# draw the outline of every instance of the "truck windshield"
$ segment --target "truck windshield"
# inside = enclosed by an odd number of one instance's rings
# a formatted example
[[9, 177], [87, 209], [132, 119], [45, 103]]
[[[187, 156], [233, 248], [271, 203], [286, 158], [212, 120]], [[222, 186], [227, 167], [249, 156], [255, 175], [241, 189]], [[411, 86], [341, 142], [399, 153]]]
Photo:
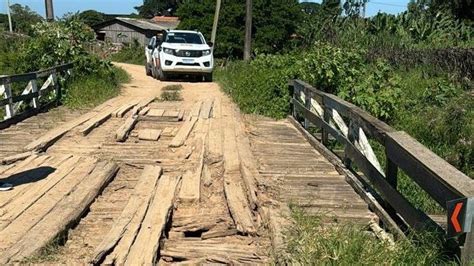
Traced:
[[182, 33], [172, 32], [167, 34], [165, 42], [170, 43], [180, 43], [199, 44], [203, 44], [203, 41], [200, 35], [196, 33]]

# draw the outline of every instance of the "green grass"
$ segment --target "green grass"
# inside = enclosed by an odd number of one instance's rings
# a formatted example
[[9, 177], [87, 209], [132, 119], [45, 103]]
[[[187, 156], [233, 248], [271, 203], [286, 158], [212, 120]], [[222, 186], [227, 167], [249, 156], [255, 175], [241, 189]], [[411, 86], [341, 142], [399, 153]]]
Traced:
[[96, 106], [109, 99], [118, 95], [120, 91], [120, 86], [121, 84], [129, 81], [129, 76], [123, 69], [114, 67], [112, 75], [97, 75], [74, 77], [66, 86], [66, 93], [64, 99], [64, 103], [67, 107], [75, 109], [88, 108]]
[[442, 253], [442, 243], [434, 236], [427, 233], [406, 239], [396, 240], [393, 245], [387, 242], [380, 240], [361, 226], [352, 225], [328, 226], [321, 222], [323, 217], [310, 216], [298, 209], [292, 209], [292, 218], [295, 222], [286, 233], [287, 246], [285, 252], [277, 252], [274, 257], [276, 264], [317, 265], [440, 265], [455, 264]]
[[117, 53], [111, 55], [110, 58], [111, 61], [126, 63], [139, 65], [143, 65], [144, 66], [146, 62], [145, 51], [144, 47], [137, 43], [135, 43], [128, 46], [126, 46], [121, 50]]

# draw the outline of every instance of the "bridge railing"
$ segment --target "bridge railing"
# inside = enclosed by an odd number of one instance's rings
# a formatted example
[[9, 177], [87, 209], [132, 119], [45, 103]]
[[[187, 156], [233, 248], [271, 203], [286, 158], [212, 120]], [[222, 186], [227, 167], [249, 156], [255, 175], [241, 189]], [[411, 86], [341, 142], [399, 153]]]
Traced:
[[[0, 117], [0, 124], [4, 124], [9, 120], [27, 115], [30, 113], [39, 111], [39, 110], [60, 100], [62, 87], [60, 85], [59, 78], [69, 75], [74, 63], [68, 63], [44, 70], [23, 74], [4, 76], [0, 76], [0, 110], [4, 109], [4, 113], [3, 122]], [[14, 95], [12, 88], [13, 83], [28, 83], [20, 95]], [[32, 108], [23, 108], [28, 105]], [[42, 81], [45, 81], [41, 84], [37, 84]], [[48, 99], [44, 98], [48, 95]]]
[[[289, 85], [292, 92], [292, 115], [308, 133], [314, 131], [309, 127], [318, 128], [321, 133], [320, 142], [327, 146], [333, 139], [344, 146], [344, 154], [341, 159], [346, 167], [356, 173], [363, 172], [359, 176], [365, 184], [382, 199], [389, 212], [401, 220], [412, 229], [421, 230], [429, 226], [444, 232], [444, 229], [432, 220], [429, 215], [416, 208], [402, 195], [397, 186], [398, 170], [401, 169], [408, 177], [419, 185], [433, 199], [446, 210], [448, 202], [474, 196], [474, 180], [464, 174], [418, 142], [403, 131], [397, 131], [369, 114], [358, 107], [335, 96], [321, 91], [300, 80], [292, 80]], [[474, 236], [469, 232], [460, 236], [456, 239], [462, 251], [463, 256], [474, 255]], [[381, 164], [372, 147], [375, 141], [384, 151], [384, 162]], [[466, 217], [468, 223], [472, 223], [472, 216], [466, 212]]]

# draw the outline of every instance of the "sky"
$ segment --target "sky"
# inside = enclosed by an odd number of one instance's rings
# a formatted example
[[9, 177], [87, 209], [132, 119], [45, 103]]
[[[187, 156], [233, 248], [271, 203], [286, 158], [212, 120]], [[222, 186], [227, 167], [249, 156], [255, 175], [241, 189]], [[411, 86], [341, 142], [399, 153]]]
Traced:
[[[54, 12], [56, 17], [60, 17], [64, 14], [70, 12], [85, 11], [83, 10], [93, 9], [104, 13], [115, 14], [129, 14], [135, 12], [134, 7], [142, 4], [143, 0], [53, 0], [54, 6]], [[379, 11], [393, 14], [397, 14], [406, 10], [407, 4], [410, 0], [370, 0], [367, 5], [366, 14], [368, 16], [372, 16], [378, 13]], [[45, 15], [44, 0], [10, 0], [10, 4], [18, 3], [23, 5], [27, 5], [36, 12], [43, 16]], [[0, 13], [6, 13], [6, 0], [0, 0]], [[321, 2], [321, 0], [313, 0], [312, 2]]]

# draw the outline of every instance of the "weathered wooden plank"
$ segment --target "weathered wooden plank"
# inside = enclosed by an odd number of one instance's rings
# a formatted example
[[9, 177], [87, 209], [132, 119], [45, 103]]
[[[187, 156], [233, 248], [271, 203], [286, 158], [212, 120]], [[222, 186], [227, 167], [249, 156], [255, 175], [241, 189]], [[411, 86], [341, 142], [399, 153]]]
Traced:
[[139, 111], [139, 115], [141, 116], [145, 116], [150, 110], [150, 107], [147, 107], [143, 108], [143, 109]]
[[164, 109], [150, 109], [146, 115], [149, 116], [155, 117], [159, 117], [164, 116], [162, 115], [166, 112], [165, 111]]
[[163, 115], [163, 117], [165, 117], [178, 118], [179, 114], [179, 111], [173, 110], [166, 110]]
[[[156, 98], [157, 97], [153, 96], [144, 99], [138, 102], [138, 103], [133, 109], [131, 114], [132, 116], [140, 114], [143, 112], [142, 116], [143, 115], [145, 115], [150, 109], [150, 107], [147, 107], [150, 103], [154, 101]], [[142, 111], [144, 110], [146, 111]]]
[[195, 117], [199, 117], [200, 112], [202, 104], [202, 101], [199, 101], [195, 103], [192, 107], [190, 114], [190, 118]]
[[196, 169], [186, 171], [183, 177], [182, 183], [178, 198], [181, 202], [185, 202], [190, 203], [199, 202], [201, 193], [200, 194], [201, 186], [201, 179], [204, 162], [205, 145], [205, 141], [206, 137], [204, 134], [198, 141], [199, 141], [200, 150], [199, 155], [199, 161]]
[[92, 173], [82, 180], [74, 190], [59, 202], [55, 206], [43, 219], [27, 232], [21, 240], [17, 242], [3, 253], [0, 257], [0, 263], [4, 264], [22, 260], [26, 257], [30, 256], [52, 241], [55, 237], [69, 228], [87, 209], [91, 205], [95, 198], [109, 182], [118, 170], [118, 166], [114, 163], [106, 162], [99, 162], [96, 166]]
[[213, 105], [214, 101], [215, 100], [205, 100], [203, 104], [201, 109], [200, 116], [201, 118], [206, 119], [210, 118]]
[[237, 229], [241, 233], [254, 235], [257, 232], [254, 224], [251, 210], [245, 193], [240, 170], [240, 161], [238, 151], [236, 138], [233, 121], [226, 121], [226, 126], [224, 132], [224, 190], [228, 207]]
[[174, 205], [175, 198], [180, 186], [181, 181], [181, 177], [162, 176], [159, 181], [155, 196], [144, 219], [140, 230], [131, 248], [126, 260], [125, 265], [154, 265], [157, 261], [158, 251], [160, 244], [160, 239], [164, 228], [168, 220], [171, 211]]
[[[121, 107], [114, 112], [114, 116], [117, 117], [121, 118], [122, 117], [135, 106], [140, 102], [137, 100], [135, 100], [131, 102], [121, 106]], [[137, 109], [133, 111], [136, 113], [138, 109]], [[134, 115], [136, 114], [132, 114], [132, 116]]]
[[92, 118], [96, 114], [92, 112], [89, 112], [72, 121], [59, 126], [49, 131], [45, 134], [32, 142], [26, 146], [25, 146], [24, 150], [29, 151], [43, 151], [53, 144], [65, 134], [74, 128], [82, 124]]
[[159, 139], [162, 132], [161, 130], [149, 129], [143, 129], [138, 132], [138, 136], [139, 140], [143, 140], [156, 141]]
[[425, 190], [442, 206], [446, 208], [446, 202], [452, 200], [464, 197], [470, 197], [474, 196], [474, 180], [464, 174], [428, 149], [404, 132], [393, 132], [387, 134], [386, 151], [388, 157]]
[[101, 262], [105, 255], [113, 249], [124, 235], [133, 218], [143, 206], [148, 206], [156, 187], [158, 180], [162, 173], [162, 167], [147, 165], [144, 169], [135, 188], [127, 204], [119, 217], [115, 222], [113, 226], [102, 241], [96, 248], [93, 254], [92, 259], [90, 262], [95, 265]]
[[205, 240], [207, 239], [225, 237], [235, 235], [239, 232], [235, 229], [221, 229], [219, 230], [213, 230], [202, 233], [201, 238], [201, 239]]
[[123, 125], [118, 129], [115, 136], [115, 140], [118, 142], [122, 142], [125, 141], [128, 136], [129, 132], [132, 130], [135, 125], [137, 121], [137, 116], [133, 116], [128, 118], [127, 119]]
[[199, 118], [193, 117], [189, 121], [185, 121], [181, 127], [178, 132], [169, 145], [169, 147], [178, 147], [182, 146], [188, 137], [192, 130], [198, 119]]
[[32, 152], [25, 152], [17, 154], [10, 156], [5, 157], [1, 159], [0, 160], [0, 165], [6, 165], [14, 163], [18, 161], [24, 160], [25, 159], [32, 155]]
[[178, 116], [178, 121], [182, 121], [184, 119], [185, 111], [184, 110], [180, 110]]
[[109, 119], [112, 115], [112, 112], [113, 110], [109, 108], [109, 109], [103, 111], [90, 119], [85, 123], [83, 128], [80, 132], [85, 136], [89, 134], [93, 129], [99, 126]]

